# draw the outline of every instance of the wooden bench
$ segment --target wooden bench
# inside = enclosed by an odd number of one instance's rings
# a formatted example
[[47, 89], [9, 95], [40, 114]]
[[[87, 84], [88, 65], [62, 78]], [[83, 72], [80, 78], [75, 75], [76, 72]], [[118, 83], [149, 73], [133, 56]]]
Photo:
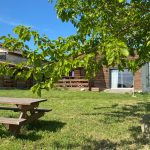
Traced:
[[[16, 112], [20, 112], [18, 111], [22, 110], [17, 107], [12, 107], [0, 106], [0, 110], [12, 110]], [[36, 108], [33, 110], [41, 112], [47, 112], [52, 111], [52, 109], [40, 108]]]
[[26, 119], [20, 118], [22, 119], [14, 118], [10, 118], [0, 117], [0, 123], [5, 124], [18, 125], [20, 125], [26, 121]]
[[10, 118], [0, 117], [0, 123], [4, 125], [10, 132], [14, 134], [18, 134], [20, 131], [21, 125], [25, 123], [26, 121], [26, 119], [20, 118], [22, 119], [14, 118]]
[[[15, 118], [8, 118], [0, 117], [0, 123], [3, 124], [8, 127], [8, 130], [12, 132], [13, 130], [14, 132], [14, 128], [17, 128], [18, 131], [18, 128], [22, 125], [26, 123], [31, 122], [37, 119], [38, 118], [39, 118], [44, 115], [45, 111], [46, 112], [52, 111], [52, 109], [40, 108], [34, 108], [34, 115], [33, 113], [31, 118], [27, 120], [28, 119], [19, 118], [21, 119]], [[20, 108], [16, 107], [12, 107], [0, 106], [0, 110], [13, 110], [15, 112], [20, 112], [21, 110]], [[36, 113], [36, 112], [40, 112], [41, 113]], [[16, 131], [15, 132], [16, 134]]]
[[41, 99], [23, 98], [14, 98], [0, 97], [0, 103], [3, 104], [11, 104], [16, 106], [17, 107], [1, 106], [0, 105], [0, 110], [9, 110], [17, 112], [20, 112], [19, 118], [9, 118], [1, 117], [0, 119], [0, 123], [8, 127], [8, 130], [16, 134], [18, 134], [20, 131], [21, 126], [25, 124], [25, 123], [29, 123], [38, 119], [43, 116], [46, 112], [52, 111], [52, 109], [40, 108], [38, 108], [40, 102], [44, 102], [47, 100], [45, 99]]

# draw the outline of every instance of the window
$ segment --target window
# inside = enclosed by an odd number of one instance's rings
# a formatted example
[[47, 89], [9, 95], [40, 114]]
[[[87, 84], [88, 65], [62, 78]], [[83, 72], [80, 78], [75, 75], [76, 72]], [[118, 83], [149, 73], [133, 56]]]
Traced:
[[69, 77], [74, 77], [74, 71], [75, 70], [69, 72]]
[[133, 86], [133, 75], [132, 73], [127, 70], [129, 69], [124, 69], [124, 71], [120, 71], [117, 69], [111, 69], [110, 72], [111, 86], [111, 88], [132, 88]]

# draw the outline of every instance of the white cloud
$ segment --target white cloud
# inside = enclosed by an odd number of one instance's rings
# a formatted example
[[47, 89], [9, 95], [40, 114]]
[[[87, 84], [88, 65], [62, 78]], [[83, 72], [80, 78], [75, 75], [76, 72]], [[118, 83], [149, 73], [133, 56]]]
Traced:
[[15, 21], [11, 20], [13, 19], [7, 19], [9, 18], [5, 19], [4, 18], [0, 16], [0, 23], [3, 23], [13, 27], [20, 25], [31, 27], [32, 29], [40, 31], [43, 33], [47, 32], [46, 33], [48, 32], [49, 34], [52, 33], [50, 34], [54, 33], [53, 30], [52, 32], [50, 28], [42, 28], [35, 26], [31, 24], [26, 24], [21, 22]]
[[7, 19], [3, 19], [5, 18], [0, 17], [0, 22], [11, 26], [16, 26], [20, 25], [29, 26], [32, 28], [36, 28], [36, 27], [30, 24], [25, 24], [20, 22], [14, 21]]

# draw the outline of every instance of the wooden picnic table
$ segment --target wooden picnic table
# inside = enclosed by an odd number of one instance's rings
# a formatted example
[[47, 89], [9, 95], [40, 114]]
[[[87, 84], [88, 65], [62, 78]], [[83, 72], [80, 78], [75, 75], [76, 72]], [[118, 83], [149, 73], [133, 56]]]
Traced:
[[0, 97], [0, 104], [11, 104], [16, 106], [17, 107], [12, 107], [0, 106], [0, 110], [11, 110], [16, 112], [20, 112], [19, 118], [14, 118], [0, 117], [0, 123], [4, 124], [8, 129], [10, 131], [16, 134], [20, 132], [20, 130], [21, 126], [25, 124], [25, 123], [29, 123], [35, 120], [36, 120], [41, 117], [47, 112], [51, 111], [51, 109], [39, 108], [38, 109], [39, 103], [47, 101], [46, 99], [41, 99], [23, 98], [16, 98], [4, 97]]

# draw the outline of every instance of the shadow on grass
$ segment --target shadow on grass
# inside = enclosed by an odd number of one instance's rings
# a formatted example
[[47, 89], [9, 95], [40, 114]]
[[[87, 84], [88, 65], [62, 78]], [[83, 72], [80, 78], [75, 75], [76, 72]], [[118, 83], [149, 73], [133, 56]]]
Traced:
[[131, 135], [134, 139], [137, 144], [139, 144], [144, 145], [149, 143], [150, 141], [144, 137], [142, 133], [141, 132], [141, 126], [134, 126], [129, 129], [129, 130], [131, 134]]
[[94, 107], [95, 110], [100, 109], [104, 109], [115, 108], [119, 105], [117, 104], [113, 104], [112, 106], [108, 107]]
[[13, 137], [17, 139], [26, 140], [35, 141], [40, 139], [43, 137], [41, 135], [37, 135], [35, 132], [23, 134], [15, 135], [7, 130], [0, 130], [0, 137], [3, 138]]
[[116, 148], [117, 144], [110, 141], [111, 140], [105, 139], [107, 140], [102, 140], [98, 141], [91, 138], [87, 138], [89, 139], [84, 139], [84, 144], [83, 142], [81, 146], [79, 143], [69, 143], [65, 145], [62, 145], [62, 144], [58, 142], [54, 142], [53, 144], [53, 148], [56, 149], [74, 149], [89, 150], [116, 150]]
[[148, 148], [150, 146], [149, 143], [150, 145], [150, 140], [145, 138], [142, 134], [141, 129], [141, 127], [139, 126], [134, 126], [130, 128], [129, 131], [132, 138], [131, 138], [128, 140], [121, 140], [118, 146], [123, 147], [127, 147], [125, 148], [130, 149], [132, 146], [132, 149], [145, 149], [144, 147], [147, 145]]
[[41, 131], [56, 132], [62, 128], [67, 124], [59, 121], [51, 121], [39, 120], [35, 122], [33, 122], [27, 125], [27, 129], [30, 130]]
[[20, 134], [15, 136], [16, 139], [24, 140], [35, 141], [39, 140], [43, 137], [40, 135], [39, 135], [34, 131], [30, 133]]
[[62, 143], [55, 141], [54, 143], [53, 141], [52, 148], [57, 150], [58, 148], [58, 150], [65, 149], [67, 150], [76, 149], [81, 146], [79, 145], [81, 144], [75, 143], [70, 143], [63, 145]]
[[84, 150], [116, 150], [117, 146], [117, 143], [111, 142], [109, 139], [98, 141], [91, 139], [86, 139], [84, 144], [81, 149]]
[[[127, 122], [125, 121], [135, 119], [138, 121], [142, 120], [142, 118], [145, 114], [149, 114], [150, 112], [150, 102], [146, 101], [147, 102], [139, 102], [135, 104], [131, 105], [116, 105], [114, 108], [113, 104], [111, 107], [98, 107], [93, 109], [93, 112], [89, 113], [85, 113], [81, 115], [88, 115], [88, 116], [92, 115], [96, 116], [100, 115], [99, 120], [105, 124], [118, 123], [123, 122]], [[117, 144], [109, 142], [111, 143], [110, 146], [113, 145], [115, 150], [115, 146], [120, 147], [124, 147], [127, 149], [142, 149], [146, 147], [144, 146], [149, 146], [150, 149], [150, 139], [146, 139], [143, 135], [141, 130], [141, 126], [134, 126], [134, 123], [132, 127], [128, 129], [128, 131], [130, 134], [130, 138], [128, 139], [124, 139], [122, 140], [118, 143]], [[106, 146], [106, 149], [110, 149], [108, 148]], [[104, 149], [102, 148], [100, 147], [100, 149]], [[111, 149], [113, 149], [114, 148], [110, 148]], [[109, 147], [109, 143], [108, 145]]]
[[115, 121], [123, 122], [127, 120], [125, 119], [137, 118], [135, 119], [141, 120], [144, 115], [145, 114], [150, 112], [150, 103], [148, 102], [144, 102], [140, 103], [137, 103], [133, 105], [125, 105], [115, 110], [111, 109], [113, 110], [107, 113], [102, 114], [105, 115], [105, 121], [109, 119], [107, 118], [112, 118], [112, 120], [117, 120]]
[[94, 112], [84, 113], [81, 115], [86, 115], [91, 116], [91, 115], [95, 116], [99, 115], [104, 116], [104, 119], [100, 121], [103, 121], [105, 123], [111, 123], [111, 121], [113, 122], [117, 121], [115, 122], [122, 122], [127, 121], [125, 120], [129, 118], [132, 119], [130, 118], [142, 119], [143, 115], [146, 113], [150, 113], [150, 102], [140, 102], [138, 103], [137, 103], [133, 105], [126, 105], [120, 106], [117, 104], [115, 104], [109, 107], [99, 107], [93, 108]]

